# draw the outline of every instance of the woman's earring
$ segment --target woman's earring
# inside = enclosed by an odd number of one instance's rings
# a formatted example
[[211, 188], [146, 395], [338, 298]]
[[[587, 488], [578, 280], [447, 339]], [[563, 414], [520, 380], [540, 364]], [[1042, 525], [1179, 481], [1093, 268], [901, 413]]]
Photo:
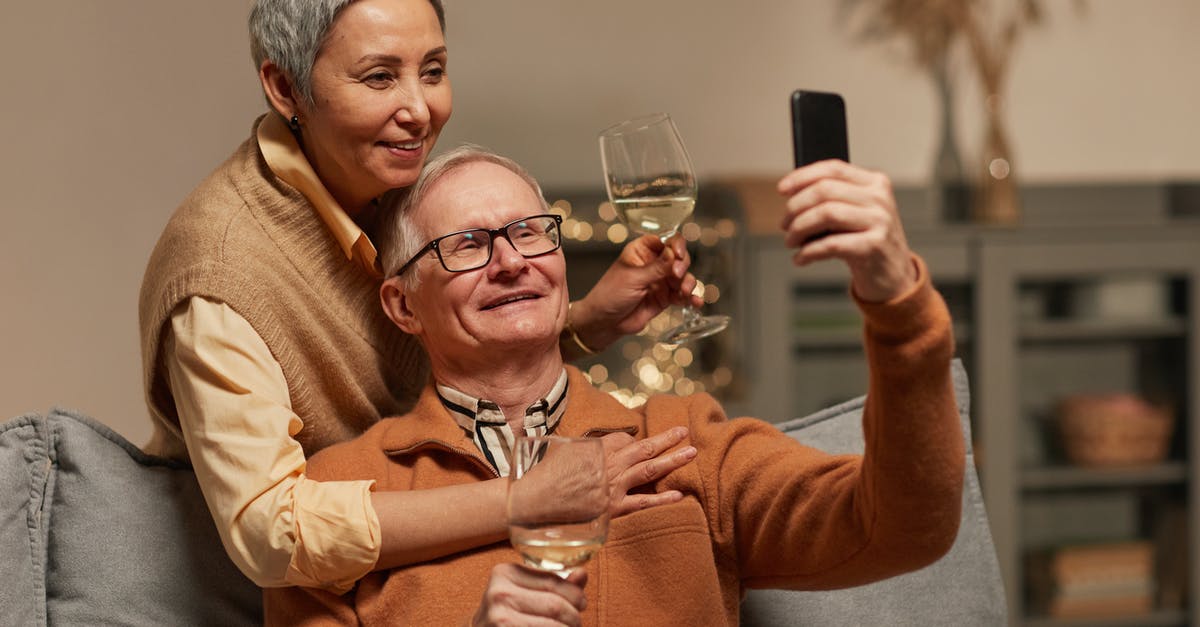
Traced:
[[288, 123], [290, 128], [294, 132], [300, 132], [300, 122], [298, 116], [293, 115]]

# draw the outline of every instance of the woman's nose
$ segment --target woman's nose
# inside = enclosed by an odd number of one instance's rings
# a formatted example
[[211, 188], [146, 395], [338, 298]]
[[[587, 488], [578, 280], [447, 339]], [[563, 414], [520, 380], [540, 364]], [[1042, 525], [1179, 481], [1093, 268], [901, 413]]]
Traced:
[[424, 93], [420, 86], [412, 86], [403, 90], [395, 112], [393, 116], [400, 125], [416, 125], [423, 126], [428, 124], [430, 119], [429, 111]]

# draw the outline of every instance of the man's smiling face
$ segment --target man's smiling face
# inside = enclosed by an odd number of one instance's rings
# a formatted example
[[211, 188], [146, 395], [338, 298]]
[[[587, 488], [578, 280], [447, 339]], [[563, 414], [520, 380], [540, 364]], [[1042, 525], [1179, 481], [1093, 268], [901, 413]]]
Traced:
[[[425, 256], [410, 270], [421, 273], [419, 285], [406, 294], [407, 307], [411, 310], [414, 328], [406, 330], [420, 337], [434, 361], [486, 361], [488, 352], [542, 350], [557, 345], [559, 333], [565, 320], [568, 298], [562, 250], [531, 258], [523, 257], [504, 237], [496, 237], [490, 262], [482, 268], [454, 274], [445, 270], [432, 253]], [[495, 229], [520, 218], [545, 213], [541, 199], [524, 179], [501, 165], [485, 161], [476, 161], [458, 166], [438, 179], [413, 211], [412, 220], [427, 241], [455, 231], [474, 228]]]

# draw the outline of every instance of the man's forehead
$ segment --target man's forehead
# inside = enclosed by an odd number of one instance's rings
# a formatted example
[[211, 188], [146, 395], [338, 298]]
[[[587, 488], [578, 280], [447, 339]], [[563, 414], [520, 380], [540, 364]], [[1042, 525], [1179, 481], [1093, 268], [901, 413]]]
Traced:
[[499, 226], [491, 223], [510, 214], [521, 214], [515, 217], [541, 212], [541, 206], [537, 195], [528, 182], [516, 173], [501, 165], [486, 161], [472, 161], [453, 168], [434, 181], [421, 201], [413, 209], [419, 222], [438, 228], [454, 229]]

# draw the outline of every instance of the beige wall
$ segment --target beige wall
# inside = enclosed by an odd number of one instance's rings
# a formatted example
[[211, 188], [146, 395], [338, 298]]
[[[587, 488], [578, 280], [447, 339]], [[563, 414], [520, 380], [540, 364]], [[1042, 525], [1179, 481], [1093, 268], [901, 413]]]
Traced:
[[[0, 231], [0, 339], [0, 418], [63, 404], [90, 413], [140, 444], [149, 432], [141, 393], [135, 300], [146, 257], [174, 205], [244, 137], [261, 103], [248, 58], [243, 25], [249, 1], [180, 3], [143, 0], [22, 3], [0, 20], [0, 191], [6, 223]], [[929, 170], [935, 112], [928, 82], [878, 48], [854, 47], [834, 24], [835, 1], [762, 0], [754, 3], [624, 0], [599, 2], [447, 0], [456, 112], [442, 145], [470, 139], [519, 158], [548, 184], [594, 184], [599, 177], [594, 135], [599, 128], [626, 115], [664, 109], [674, 114], [703, 174], [779, 174], [789, 161], [785, 97], [798, 86], [842, 91], [848, 99], [854, 160], [891, 172], [901, 182], [921, 182]], [[1020, 173], [1029, 181], [1158, 180], [1175, 177], [1200, 178], [1200, 84], [1193, 69], [1200, 58], [1200, 4], [1192, 0], [1105, 0], [1091, 2], [1083, 18], [1071, 14], [1068, 3], [1050, 2], [1050, 25], [1025, 39], [1013, 68], [1010, 117]], [[968, 84], [960, 122], [964, 146], [974, 146], [978, 117], [969, 111], [977, 104]]]

